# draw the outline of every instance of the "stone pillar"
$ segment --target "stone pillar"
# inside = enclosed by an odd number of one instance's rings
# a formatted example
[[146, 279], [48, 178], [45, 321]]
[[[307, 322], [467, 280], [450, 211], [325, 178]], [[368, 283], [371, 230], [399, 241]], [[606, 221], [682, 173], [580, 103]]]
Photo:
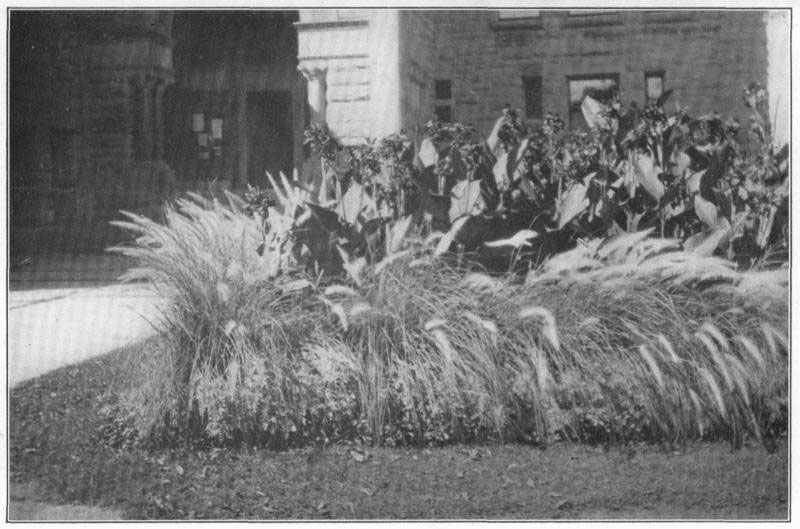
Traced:
[[307, 96], [309, 105], [311, 110], [311, 123], [326, 123], [327, 91], [326, 79], [327, 73], [327, 65], [321, 62], [309, 61], [304, 61], [299, 64], [298, 68], [301, 72], [308, 82]]
[[[326, 79], [327, 73], [327, 65], [319, 61], [303, 61], [297, 66], [308, 82], [307, 94], [308, 102], [311, 112], [310, 123], [326, 124], [327, 91]], [[303, 162], [300, 174], [301, 183], [308, 188], [313, 190], [315, 195], [319, 195], [320, 189], [326, 187], [322, 170], [322, 161], [318, 154], [312, 152], [310, 157]]]

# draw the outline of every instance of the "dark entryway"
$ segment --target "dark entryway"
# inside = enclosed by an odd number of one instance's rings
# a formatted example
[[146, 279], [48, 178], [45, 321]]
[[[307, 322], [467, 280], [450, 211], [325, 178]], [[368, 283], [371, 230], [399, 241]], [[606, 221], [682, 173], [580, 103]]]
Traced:
[[269, 171], [276, 179], [281, 171], [290, 176], [293, 165], [293, 148], [291, 104], [291, 96], [290, 92], [272, 91], [261, 93], [248, 93], [247, 98], [248, 138], [249, 149], [248, 178], [250, 184], [264, 187], [269, 183], [264, 172]]

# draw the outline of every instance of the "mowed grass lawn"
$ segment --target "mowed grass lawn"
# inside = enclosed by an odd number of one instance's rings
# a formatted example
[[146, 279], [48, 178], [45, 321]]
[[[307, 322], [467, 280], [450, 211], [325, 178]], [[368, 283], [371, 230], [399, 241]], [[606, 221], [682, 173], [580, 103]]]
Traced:
[[15, 387], [10, 393], [10, 484], [34, 490], [38, 500], [54, 504], [76, 503], [112, 507], [130, 519], [546, 519], [558, 518], [625, 519], [659, 518], [784, 519], [788, 517], [788, 445], [782, 438], [775, 453], [768, 453], [756, 443], [749, 443], [733, 452], [729, 443], [701, 443], [675, 448], [640, 445], [604, 448], [558, 442], [545, 449], [515, 445], [460, 446], [426, 449], [382, 448], [343, 446], [276, 452], [249, 448], [204, 450], [183, 448], [157, 450], [113, 449], [98, 441], [98, 432], [105, 423], [99, 410], [108, 402], [118, 381], [125, 376], [126, 357], [136, 351], [134, 347], [61, 369]]

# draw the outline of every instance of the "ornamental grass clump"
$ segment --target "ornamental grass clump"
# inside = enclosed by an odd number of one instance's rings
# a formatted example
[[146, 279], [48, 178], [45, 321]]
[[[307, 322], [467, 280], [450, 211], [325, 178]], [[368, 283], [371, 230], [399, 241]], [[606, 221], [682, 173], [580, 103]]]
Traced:
[[788, 390], [788, 274], [786, 270], [736, 272], [730, 262], [710, 257], [699, 257], [676, 249], [675, 242], [649, 239], [645, 232], [605, 241], [593, 241], [549, 261], [541, 269], [530, 274], [526, 282], [531, 295], [553, 309], [561, 333], [564, 352], [571, 359], [557, 391], [563, 430], [578, 438], [610, 440], [629, 437], [678, 442], [693, 438], [724, 437], [739, 445], [746, 433], [771, 445], [774, 435], [786, 427]]
[[304, 301], [291, 291], [291, 278], [274, 278], [256, 250], [264, 239], [263, 228], [257, 219], [242, 212], [235, 198], [230, 197], [227, 205], [193, 195], [166, 207], [164, 225], [128, 212], [129, 221], [116, 224], [138, 235], [135, 245], [114, 249], [137, 260], [137, 267], [126, 273], [124, 279], [142, 279], [150, 281], [163, 298], [162, 318], [157, 324], [161, 341], [144, 351], [138, 369], [143, 383], [130, 388], [126, 398], [136, 413], [139, 430], [145, 435], [172, 436], [182, 433], [228, 440], [240, 437], [250, 428], [246, 422], [262, 413], [254, 413], [278, 400], [286, 409], [296, 393], [291, 386], [291, 375], [296, 369], [291, 352], [299, 350], [298, 341], [313, 324], [313, 319], [304, 316]]

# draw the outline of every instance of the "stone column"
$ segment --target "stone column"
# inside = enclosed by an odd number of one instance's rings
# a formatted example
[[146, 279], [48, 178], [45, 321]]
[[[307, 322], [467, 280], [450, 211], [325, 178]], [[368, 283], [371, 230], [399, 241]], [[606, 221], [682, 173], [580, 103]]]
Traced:
[[[327, 71], [327, 65], [321, 61], [301, 61], [298, 68], [308, 82], [307, 97], [311, 112], [310, 123], [326, 124], [327, 91], [326, 81]], [[327, 179], [322, 170], [322, 161], [318, 154], [312, 152], [310, 157], [303, 162], [300, 174], [301, 183], [314, 192], [315, 196], [323, 196], [320, 191], [327, 188]]]
[[316, 123], [325, 123], [326, 119], [327, 95], [327, 87], [326, 83], [327, 69], [327, 65], [320, 61], [304, 61], [299, 64], [298, 68], [301, 72], [308, 82], [307, 96], [309, 105], [311, 109], [311, 122]]

